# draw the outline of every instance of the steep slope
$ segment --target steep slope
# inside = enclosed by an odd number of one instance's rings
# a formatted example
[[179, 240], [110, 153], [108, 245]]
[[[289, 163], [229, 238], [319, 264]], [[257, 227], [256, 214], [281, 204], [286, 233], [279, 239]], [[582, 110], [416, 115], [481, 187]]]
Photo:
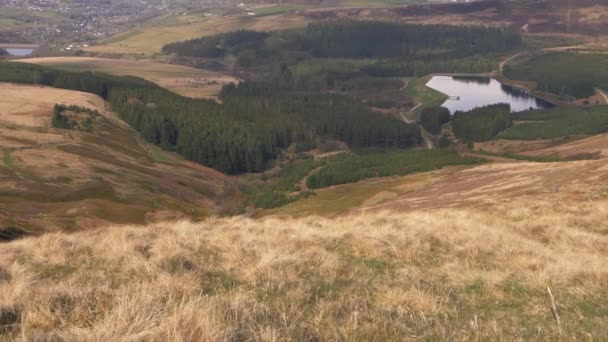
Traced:
[[[0, 155], [0, 230], [12, 229], [33, 232], [60, 229], [83, 229], [111, 222], [122, 223], [144, 223], [159, 218], [189, 216], [200, 217], [230, 209], [231, 202], [224, 199], [231, 196], [231, 180], [218, 172], [184, 160], [177, 156], [144, 143], [133, 130], [106, 109], [102, 99], [90, 94], [46, 87], [17, 85], [0, 83]], [[76, 105], [98, 111], [100, 115], [91, 119], [91, 131], [56, 129], [51, 127], [52, 108], [57, 104]]]
[[604, 337], [608, 316], [605, 305], [608, 282], [608, 201], [604, 200], [567, 205], [549, 201], [517, 202], [480, 211], [473, 209], [454, 209], [401, 214], [384, 212], [333, 219], [212, 219], [197, 223], [164, 223], [143, 227], [125, 226], [72, 234], [55, 233], [5, 244], [0, 251], [0, 336], [9, 339], [214, 341], [219, 340], [398, 340], [421, 339], [454, 340], [583, 339]]

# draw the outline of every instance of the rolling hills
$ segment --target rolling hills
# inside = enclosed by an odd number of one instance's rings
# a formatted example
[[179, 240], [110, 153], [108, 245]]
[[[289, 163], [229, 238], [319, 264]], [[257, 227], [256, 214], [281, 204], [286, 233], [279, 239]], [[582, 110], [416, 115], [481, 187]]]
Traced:
[[[457, 73], [468, 82], [491, 82], [465, 73], [498, 78], [530, 55], [542, 66], [547, 46], [559, 46], [557, 54], [573, 53], [563, 46], [582, 38], [569, 33], [602, 32], [604, 5], [597, 0], [579, 0], [574, 23], [563, 24], [565, 1], [554, 1], [551, 10], [541, 11], [551, 1], [486, 2], [429, 6], [388, 6], [417, 0], [381, 0], [371, 7], [369, 0], [283, 1], [278, 5], [236, 6], [230, 12], [193, 10], [170, 12], [87, 48], [86, 57], [50, 57], [0, 63], [0, 79], [10, 83], [0, 83], [0, 341], [368, 341], [603, 340], [608, 322], [608, 107], [585, 98], [542, 110], [511, 113], [507, 103], [451, 114], [438, 107], [450, 96], [425, 86], [435, 73]], [[583, 55], [573, 55], [543, 71], [551, 76]], [[165, 63], [160, 60], [230, 70], [232, 75]], [[585, 36], [582, 40], [601, 42], [602, 36]], [[571, 68], [566, 80], [579, 81]], [[594, 82], [584, 96], [602, 85]]]

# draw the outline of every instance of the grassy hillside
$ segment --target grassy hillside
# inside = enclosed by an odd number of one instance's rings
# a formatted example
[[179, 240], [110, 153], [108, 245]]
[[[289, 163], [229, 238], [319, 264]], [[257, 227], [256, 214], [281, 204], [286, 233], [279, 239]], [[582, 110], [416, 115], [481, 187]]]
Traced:
[[[112, 113], [106, 111], [105, 104], [101, 98], [90, 94], [46, 87], [15, 85], [0, 82], [0, 142], [0, 233], [12, 229], [34, 233], [51, 230], [79, 230], [111, 223], [143, 223], [171, 217], [200, 217], [220, 212], [230, 207], [230, 180], [218, 172], [184, 160], [178, 156], [144, 143], [134, 131]], [[57, 103], [87, 108], [101, 114], [89, 116], [85, 110], [78, 114], [87, 129], [58, 129], [51, 126], [52, 109]]]
[[584, 339], [604, 336], [608, 315], [604, 304], [608, 279], [607, 201], [571, 205], [523, 201], [484, 211], [457, 209], [401, 214], [382, 212], [331, 220], [318, 218], [249, 220], [244, 218], [212, 219], [197, 223], [167, 223], [144, 227], [118, 227], [77, 234], [51, 234], [4, 245], [0, 251], [0, 338], [91, 340], [155, 340], [178, 341], [307, 339], [316, 340], [393, 340], [416, 339], [447, 340]]
[[205, 17], [203, 13], [194, 12], [183, 15], [172, 15], [162, 16], [149, 21], [144, 25], [119, 34], [94, 46], [85, 49], [88, 51], [106, 53], [137, 54], [153, 54], [160, 53], [162, 47], [166, 44], [215, 34], [243, 29], [263, 31], [294, 28], [305, 26], [309, 19], [293, 14], [284, 14], [252, 17], [242, 15]]

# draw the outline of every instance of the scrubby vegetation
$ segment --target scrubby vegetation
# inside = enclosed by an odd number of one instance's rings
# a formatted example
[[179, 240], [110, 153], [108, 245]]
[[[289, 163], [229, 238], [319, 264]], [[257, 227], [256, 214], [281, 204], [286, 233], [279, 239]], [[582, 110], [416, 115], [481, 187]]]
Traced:
[[299, 183], [314, 169], [319, 165], [312, 157], [308, 158], [298, 159], [290, 161], [281, 167], [280, 171], [260, 186], [255, 186], [249, 190], [251, 193], [250, 197], [253, 205], [257, 208], [267, 209], [281, 207], [304, 197], [312, 195], [312, 193], [301, 188]]
[[508, 129], [499, 136], [504, 139], [521, 140], [548, 139], [568, 136], [581, 135], [592, 135], [608, 131], [608, 106], [601, 106], [584, 109], [576, 108], [560, 108], [514, 113], [511, 116], [514, 121], [522, 122]]
[[522, 63], [506, 66], [504, 70], [506, 76], [512, 79], [536, 82], [539, 90], [551, 92], [564, 97], [571, 96], [577, 98], [585, 98], [594, 95], [596, 87], [608, 89], [608, 55], [601, 53], [572, 53], [556, 52], [538, 56]]
[[[313, 218], [252, 220], [243, 218], [211, 219], [196, 224], [170, 223], [141, 227], [123, 226], [72, 234], [55, 234], [4, 244], [0, 250], [0, 339], [51, 340], [160, 340], [165, 341], [278, 340], [516, 340], [603, 339], [608, 321], [608, 312], [603, 304], [608, 286], [608, 240], [605, 201], [570, 204], [514, 201], [496, 208], [444, 210], [396, 214], [383, 212], [332, 219]], [[561, 320], [556, 321], [552, 301]]]
[[474, 109], [467, 112], [456, 112], [451, 121], [453, 131], [456, 137], [466, 142], [479, 142], [491, 140], [502, 131], [511, 126], [512, 122], [512, 118], [510, 112], [510, 106], [507, 104], [496, 104]]
[[74, 130], [80, 130], [89, 132], [93, 131], [93, 122], [100, 117], [100, 113], [98, 111], [78, 106], [71, 106], [55, 105], [51, 121], [51, 126], [54, 128]]
[[453, 165], [470, 165], [482, 163], [482, 159], [463, 157], [453, 150], [411, 150], [379, 153], [375, 152], [369, 152], [357, 154], [346, 154], [329, 159], [324, 167], [309, 177], [307, 183], [309, 187], [315, 189], [329, 186], [356, 182], [363, 179], [407, 174], [434, 170]]

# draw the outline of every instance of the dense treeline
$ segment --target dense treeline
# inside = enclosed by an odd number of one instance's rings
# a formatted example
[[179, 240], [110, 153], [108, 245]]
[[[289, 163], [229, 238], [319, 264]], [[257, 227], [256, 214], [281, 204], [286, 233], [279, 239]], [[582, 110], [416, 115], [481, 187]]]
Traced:
[[386, 60], [368, 64], [361, 67], [361, 72], [371, 76], [382, 77], [418, 77], [433, 73], [459, 73], [472, 74], [488, 72], [496, 68], [497, 62], [496, 56], [492, 55], [474, 55], [458, 58], [450, 58], [442, 56], [432, 58], [416, 59], [410, 59], [403, 61]]
[[274, 157], [278, 149], [285, 148], [294, 141], [302, 138], [304, 128], [299, 126], [298, 119], [287, 114], [283, 115], [261, 108], [255, 108], [246, 103], [230, 102], [221, 106], [213, 101], [186, 98], [170, 92], [144, 80], [133, 77], [119, 77], [96, 73], [79, 73], [60, 71], [39, 66], [22, 63], [0, 63], [0, 81], [39, 84], [93, 93], [103, 97], [109, 101], [112, 107], [123, 119], [142, 134], [144, 138], [167, 149], [174, 150], [189, 159], [228, 173], [235, 173], [261, 170], [266, 166], [266, 162]]
[[374, 21], [337, 20], [311, 23], [306, 28], [272, 32], [238, 31], [167, 45], [163, 48], [165, 54], [174, 54], [187, 58], [194, 57], [223, 60], [229, 63], [236, 61], [237, 70], [245, 69], [248, 76], [252, 74], [285, 87], [315, 91], [339, 91], [345, 82], [359, 77], [416, 77], [436, 72], [449, 73], [475, 73], [488, 72], [496, 68], [499, 56], [506, 51], [514, 49], [522, 45], [521, 36], [514, 31], [496, 28], [437, 25], [416, 25]]
[[298, 89], [327, 90], [339, 90], [351, 80], [361, 77], [387, 78], [392, 77], [417, 77], [433, 73], [478, 73], [489, 72], [496, 68], [497, 60], [496, 56], [488, 56], [476, 55], [468, 57], [443, 59], [439, 58], [411, 59], [404, 60], [356, 60], [334, 59], [307, 59], [299, 62], [271, 75], [276, 81], [289, 84]]
[[299, 182], [307, 176], [316, 167], [320, 164], [311, 157], [292, 160], [281, 166], [280, 171], [269, 180], [262, 185], [254, 189], [250, 190], [252, 204], [257, 208], [267, 209], [281, 207], [296, 200], [313, 195], [308, 191], [304, 191], [299, 187]]
[[429, 108], [424, 108], [421, 114], [420, 121], [421, 125], [429, 132], [433, 134], [437, 134], [441, 133], [441, 126], [450, 121], [451, 117], [450, 111], [446, 108], [442, 107], [431, 107]]
[[232, 49], [238, 46], [243, 48], [248, 47], [253, 47], [257, 44], [262, 43], [270, 34], [261, 32], [245, 30], [241, 30], [233, 32], [223, 33], [213, 36], [195, 39], [182, 43], [174, 43], [164, 46], [162, 50], [165, 53], [176, 53], [182, 56], [216, 58], [224, 56], [228, 50]]
[[307, 185], [313, 189], [342, 184], [353, 183], [364, 179], [397, 175], [404, 175], [416, 172], [430, 171], [452, 165], [470, 165], [482, 163], [482, 159], [462, 157], [455, 151], [451, 150], [440, 149], [438, 150], [417, 150], [386, 152], [382, 153], [348, 154], [335, 157], [326, 161], [326, 166], [308, 178]]
[[267, 160], [274, 158], [278, 150], [286, 148], [293, 142], [303, 140], [305, 128], [297, 117], [254, 106], [244, 101], [227, 101], [221, 106], [212, 101], [185, 98], [160, 89], [131, 89], [119, 88], [113, 90], [110, 97], [111, 108], [119, 113], [122, 118], [135, 128], [149, 141], [170, 150], [174, 150], [189, 159], [228, 173], [251, 172], [264, 170]]
[[501, 132], [511, 126], [512, 122], [512, 118], [510, 112], [510, 106], [507, 104], [496, 104], [477, 108], [467, 112], [456, 112], [453, 116], [451, 122], [454, 134], [458, 138], [468, 142], [480, 142], [487, 141], [492, 139]]
[[539, 90], [551, 92], [559, 95], [563, 97], [570, 96], [577, 98], [585, 98], [594, 95], [596, 86], [603, 89], [608, 89], [608, 55], [604, 54], [584, 53], [572, 53], [556, 52], [538, 56], [522, 63], [511, 65], [507, 65], [504, 70], [506, 76], [512, 79], [536, 82]]
[[608, 106], [599, 106], [586, 109], [572, 108], [557, 108], [542, 110], [513, 113], [512, 117], [514, 121], [521, 121], [521, 123], [508, 129], [500, 135], [500, 138], [518, 140], [550, 139], [555, 138], [579, 135], [590, 135], [608, 132]]
[[237, 86], [233, 85], [225, 87], [220, 95], [223, 100], [236, 99], [243, 99], [258, 106], [295, 113], [313, 128], [316, 135], [327, 136], [347, 143], [350, 147], [357, 148], [406, 148], [417, 144], [420, 140], [420, 132], [416, 126], [406, 124], [396, 118], [380, 116], [370, 110], [350, 97], [336, 94], [323, 94], [311, 92], [286, 90], [266, 82], [243, 82]]
[[311, 23], [303, 29], [263, 33], [248, 31], [240, 31], [171, 44], [164, 47], [163, 52], [186, 56], [215, 58], [229, 54], [237, 56], [239, 60], [250, 57], [256, 61], [275, 59], [287, 60], [291, 58], [347, 58], [354, 59], [408, 57], [417, 56], [435, 56], [440, 55], [453, 57], [489, 53], [497, 53], [521, 46], [521, 36], [514, 31], [496, 28], [438, 25], [414, 25], [375, 21], [360, 21], [340, 20]]
[[89, 92], [100, 95], [108, 100], [113, 110], [151, 142], [179, 153], [189, 159], [228, 173], [253, 172], [263, 170], [269, 160], [273, 159], [283, 149], [295, 144], [301, 149], [313, 148], [318, 136], [340, 139], [353, 147], [409, 147], [419, 142], [419, 130], [414, 126], [408, 125], [396, 119], [379, 117], [351, 98], [346, 96], [284, 91], [275, 87], [263, 86], [255, 83], [227, 87], [222, 93], [223, 105], [209, 100], [185, 98], [137, 78], [116, 77], [103, 74], [64, 72], [24, 63], [0, 63], [0, 81], [40, 84]]
[[12, 62], [0, 62], [0, 81], [44, 85], [65, 89], [75, 90], [95, 94], [107, 100], [111, 88], [124, 87], [134, 88], [139, 87], [154, 88], [158, 88], [155, 84], [136, 77], [126, 76], [114, 76], [101, 73], [91, 72], [74, 72], [62, 71], [33, 64]]

